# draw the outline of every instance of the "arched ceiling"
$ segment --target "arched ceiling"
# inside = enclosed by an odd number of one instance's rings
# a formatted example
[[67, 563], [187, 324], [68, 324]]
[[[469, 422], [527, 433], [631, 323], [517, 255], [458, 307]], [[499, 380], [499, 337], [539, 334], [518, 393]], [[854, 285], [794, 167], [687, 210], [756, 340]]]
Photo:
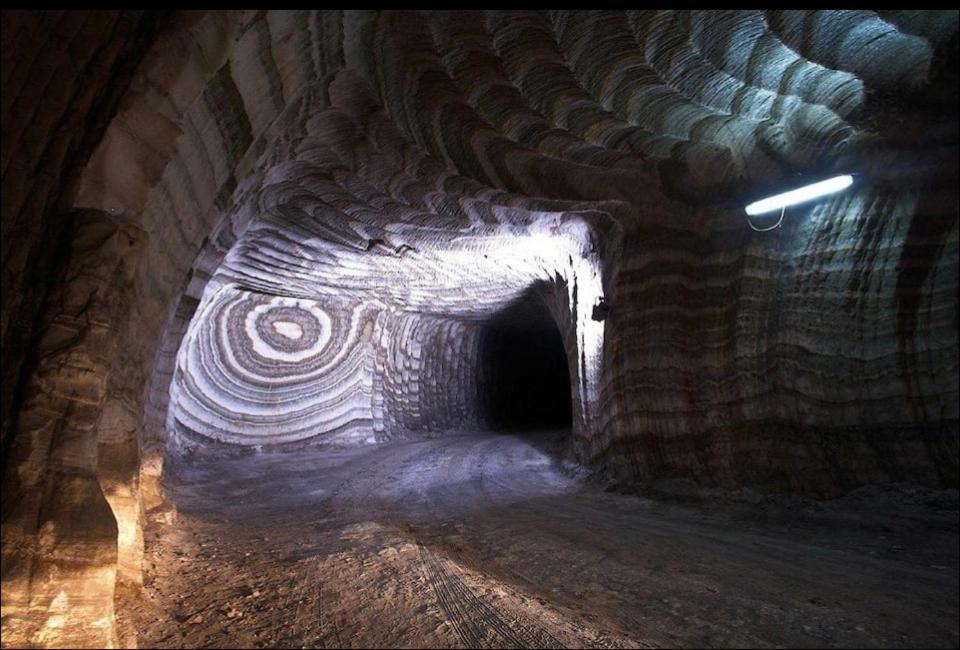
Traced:
[[[655, 11], [229, 12], [180, 16], [147, 55], [123, 105], [81, 178], [75, 204], [140, 216], [158, 270], [192, 269], [186, 294], [201, 304], [181, 351], [179, 396], [185, 419], [201, 430], [203, 407], [220, 414], [208, 430], [228, 431], [232, 384], [250, 383], [245, 403], [264, 402], [261, 378], [239, 361], [260, 347], [283, 357], [287, 339], [242, 327], [265, 299], [293, 300], [303, 319], [289, 321], [308, 333], [314, 311], [343, 326], [331, 339], [348, 348], [365, 340], [396, 360], [395, 338], [363, 339], [362, 319], [379, 334], [396, 323], [379, 312], [423, 318], [427, 330], [447, 317], [480, 323], [513, 304], [535, 286], [547, 287], [574, 364], [581, 419], [600, 412], [605, 327], [590, 317], [601, 299], [651, 313], [641, 297], [663, 282], [691, 282], [669, 273], [652, 285], [635, 281], [662, 260], [700, 263], [676, 244], [732, 229], [745, 198], [796, 179], [841, 171], [865, 172], [888, 183], [892, 165], [941, 168], [950, 148], [905, 146], [913, 131], [904, 122], [924, 115], [939, 141], [955, 147], [957, 124], [942, 113], [957, 97], [940, 87], [956, 77], [943, 59], [956, 49], [956, 13], [940, 12], [934, 20], [909, 11]], [[371, 395], [371, 369], [353, 368], [328, 395], [354, 395], [323, 407], [331, 425], [356, 414], [354, 385]], [[305, 423], [266, 399], [278, 437], [297, 437], [280, 422]], [[158, 315], [178, 300], [176, 282], [163, 283], [153, 312]], [[302, 401], [315, 389], [305, 385], [280, 401]], [[368, 407], [360, 419], [386, 426]]]
[[[211, 145], [210, 138], [223, 140], [227, 168], [276, 135], [277, 117], [296, 100], [321, 101], [337, 72], [347, 68], [366, 81], [372, 105], [352, 109], [382, 108], [384, 116], [414, 147], [474, 182], [530, 196], [597, 200], [629, 198], [638, 190], [667, 189], [670, 195], [698, 202], [716, 201], [717, 191], [742, 192], [748, 184], [781, 177], [787, 171], [821, 172], [877, 135], [870, 120], [885, 107], [871, 103], [871, 96], [908, 98], [915, 103], [941, 91], [930, 87], [931, 75], [950, 74], [934, 54], [948, 55], [957, 17], [950, 12], [870, 11], [650, 11], [450, 12], [240, 12], [188, 17], [153, 48], [114, 131], [137, 129], [137, 134], [108, 133], [101, 154], [133, 156], [142, 170], [105, 171], [96, 156], [83, 180], [78, 204], [111, 203], [118, 210], [138, 208], [167, 164], [177, 134]], [[605, 173], [603, 186], [584, 184], [568, 189], [551, 181], [572, 173], [592, 174]]]
[[[942, 199], [916, 196], [956, 182], [957, 13], [953, 11], [764, 10], [494, 11], [246, 11], [176, 13], [145, 54], [115, 115], [68, 196], [74, 207], [98, 209], [135, 222], [148, 234], [137, 316], [150, 335], [131, 336], [133, 349], [153, 371], [148, 412], [161, 421], [171, 376], [181, 373], [184, 400], [209, 401], [206, 388], [251, 380], [250, 403], [261, 380], [238, 360], [266, 345], [283, 359], [291, 340], [281, 332], [237, 326], [268, 302], [292, 300], [290, 322], [308, 342], [314, 310], [346, 328], [327, 339], [353, 345], [374, 335], [353, 327], [359, 313], [379, 335], [398, 326], [400, 334], [378, 338], [383, 354], [402, 366], [419, 345], [403, 339], [420, 318], [420, 332], [442, 332], [451, 318], [467, 328], [499, 314], [535, 287], [544, 291], [568, 347], [579, 430], [614, 432], [642, 405], [629, 403], [638, 386], [656, 385], [688, 395], [688, 384], [705, 382], [691, 362], [722, 349], [739, 363], [744, 354], [728, 342], [754, 319], [756, 284], [778, 276], [771, 269], [753, 269], [750, 260], [786, 260], [801, 279], [796, 314], [815, 274], [860, 274], [862, 264], [881, 263], [900, 289], [910, 283], [897, 268], [907, 238], [920, 236], [906, 215], [927, 210], [950, 215]], [[841, 170], [863, 174], [856, 197], [825, 202], [821, 219], [801, 225], [808, 241], [791, 240], [784, 251], [766, 249], [746, 237], [741, 205], [758, 193]], [[870, 205], [852, 219], [902, 215], [886, 229], [841, 231], [829, 224]], [[939, 255], [951, 233], [949, 220], [932, 220], [922, 246]], [[826, 269], [811, 241], [837, 247], [841, 260]], [[678, 367], [685, 378], [661, 383], [638, 375]], [[614, 326], [591, 318], [602, 300], [613, 307]], [[878, 246], [890, 252], [867, 263], [861, 249]], [[685, 413], [671, 398], [651, 412]], [[774, 340], [761, 354], [794, 354]], [[212, 409], [228, 417], [229, 389]], [[717, 373], [729, 361], [715, 360], [704, 366]], [[723, 404], [738, 398], [724, 393], [711, 399]], [[376, 429], [391, 417], [371, 415]], [[837, 279], [852, 287], [868, 280]]]
[[[576, 455], [621, 483], [676, 477], [721, 486], [765, 485], [829, 497], [873, 481], [957, 486], [958, 93], [957, 10], [752, 10], [402, 11], [18, 12], [3, 20], [3, 417], [5, 476], [22, 530], [3, 545], [37, 564], [3, 583], [24, 596], [9, 618], [29, 622], [14, 637], [29, 645], [50, 631], [68, 645], [109, 645], [90, 631], [113, 614], [110, 582], [118, 546], [117, 527], [100, 492], [113, 484], [122, 549], [135, 552], [139, 496], [159, 505], [165, 443], [182, 449], [381, 440], [406, 433], [483, 425], [484, 323], [542, 311], [552, 316], [567, 356]], [[781, 228], [755, 234], [744, 221], [743, 204], [773, 190], [839, 171], [859, 174], [851, 190], [792, 211]], [[32, 618], [35, 602], [58, 602], [69, 590], [74, 620]], [[52, 543], [71, 559], [69, 573], [44, 555]]]

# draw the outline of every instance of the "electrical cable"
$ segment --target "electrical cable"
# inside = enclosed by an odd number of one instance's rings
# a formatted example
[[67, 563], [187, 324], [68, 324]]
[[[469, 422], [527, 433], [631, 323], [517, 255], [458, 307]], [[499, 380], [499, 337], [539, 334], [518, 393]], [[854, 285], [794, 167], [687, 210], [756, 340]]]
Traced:
[[786, 207], [785, 205], [781, 211], [780, 217], [776, 224], [773, 225], [766, 228], [757, 228], [751, 220], [749, 214], [747, 217], [748, 224], [751, 228], [753, 230], [757, 232], [768, 232], [780, 227], [784, 218]]

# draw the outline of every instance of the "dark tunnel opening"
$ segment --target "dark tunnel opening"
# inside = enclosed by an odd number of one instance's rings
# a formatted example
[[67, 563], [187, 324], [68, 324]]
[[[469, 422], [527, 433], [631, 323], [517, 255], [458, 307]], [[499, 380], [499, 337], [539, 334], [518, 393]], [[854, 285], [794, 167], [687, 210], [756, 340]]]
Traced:
[[548, 429], [569, 429], [572, 423], [571, 385], [567, 359], [562, 337], [552, 316], [540, 299], [534, 295], [526, 297], [500, 312], [485, 325], [481, 342], [480, 357], [483, 397], [482, 404], [484, 419], [494, 429], [509, 431], [530, 431]]

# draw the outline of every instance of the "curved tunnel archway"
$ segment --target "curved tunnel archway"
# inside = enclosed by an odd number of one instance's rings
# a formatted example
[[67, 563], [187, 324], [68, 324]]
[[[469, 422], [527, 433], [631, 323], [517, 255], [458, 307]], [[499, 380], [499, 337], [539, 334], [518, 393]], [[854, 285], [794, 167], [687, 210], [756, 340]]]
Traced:
[[479, 355], [484, 378], [482, 390], [484, 418], [493, 427], [503, 431], [524, 431], [550, 429], [570, 429], [572, 425], [572, 411], [573, 387], [570, 380], [569, 363], [562, 337], [552, 316], [537, 295], [525, 296], [484, 323]]
[[[489, 357], [558, 366], [557, 354], [534, 356], [527, 333], [507, 334], [497, 316], [534, 283], [555, 281], [557, 325], [564, 343], [580, 456], [626, 483], [675, 476], [726, 486], [756, 485], [832, 497], [868, 483], [891, 480], [955, 486], [957, 425], [956, 12], [747, 10], [641, 12], [222, 12], [174, 14], [148, 50], [138, 13], [42, 15], [34, 22], [4, 15], [4, 60], [4, 343], [15, 330], [37, 330], [31, 349], [5, 345], [4, 393], [23, 397], [4, 404], [5, 502], [4, 594], [19, 639], [87, 639], [96, 620], [96, 646], [111, 640], [113, 574], [140, 580], [141, 525], [147, 511], [163, 517], [163, 445], [302, 443], [325, 434], [377, 441], [454, 422], [509, 421], [520, 409], [491, 390], [484, 408], [464, 363], [491, 330], [479, 360], [507, 386], [518, 372]], [[739, 196], [783, 182], [792, 173], [845, 167], [861, 171], [865, 180], [847, 195], [800, 211], [784, 229], [762, 239], [744, 229]], [[333, 399], [319, 402], [282, 364], [322, 340], [315, 359]], [[91, 610], [64, 621], [59, 593], [87, 602], [87, 582], [51, 580], [65, 564], [48, 552], [51, 543], [90, 565], [64, 569], [72, 578], [89, 573]], [[245, 318], [264, 302], [288, 309], [248, 337]], [[42, 248], [69, 251], [58, 276], [29, 261]], [[65, 206], [82, 211], [62, 246], [52, 246]], [[335, 372], [322, 365], [339, 344], [357, 352]], [[603, 297], [616, 306], [606, 324], [590, 319]], [[9, 316], [49, 291], [46, 311]], [[80, 512], [96, 513], [99, 539], [91, 542]], [[233, 332], [241, 350], [261, 357], [231, 358]], [[37, 367], [7, 383], [29, 356]]]
[[369, 443], [407, 435], [492, 429], [504, 432], [543, 430], [572, 431], [575, 390], [564, 340], [539, 287], [529, 289], [503, 309], [470, 319], [395, 311], [341, 296], [314, 300], [259, 294], [227, 286], [211, 294], [195, 315], [179, 351], [168, 418], [171, 461], [198, 452], [224, 453], [229, 447], [291, 451], [312, 444], [346, 444]]

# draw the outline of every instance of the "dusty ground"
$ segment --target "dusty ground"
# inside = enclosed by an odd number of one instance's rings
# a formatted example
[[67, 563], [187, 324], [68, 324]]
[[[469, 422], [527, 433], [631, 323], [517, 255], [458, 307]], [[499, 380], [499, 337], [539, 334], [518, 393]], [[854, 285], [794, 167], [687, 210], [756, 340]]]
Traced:
[[664, 484], [655, 497], [609, 494], [582, 480], [547, 452], [555, 438], [476, 434], [401, 442], [375, 447], [250, 456], [196, 466], [170, 492], [180, 512], [175, 526], [151, 526], [147, 542], [145, 590], [121, 595], [119, 615], [123, 637], [144, 647], [743, 647], [958, 647], [958, 525], [956, 492], [868, 488], [832, 502], [765, 496], [747, 491], [710, 493]]

